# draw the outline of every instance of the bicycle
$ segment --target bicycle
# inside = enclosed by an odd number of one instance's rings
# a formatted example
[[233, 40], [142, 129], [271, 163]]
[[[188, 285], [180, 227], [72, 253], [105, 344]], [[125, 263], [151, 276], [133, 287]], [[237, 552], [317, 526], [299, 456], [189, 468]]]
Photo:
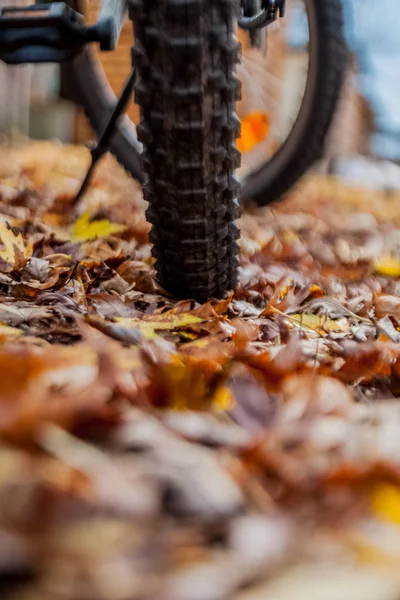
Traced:
[[[240, 184], [234, 174], [241, 161], [235, 142], [240, 133], [240, 123], [234, 110], [240, 95], [240, 86], [234, 70], [240, 59], [240, 50], [236, 35], [236, 24], [248, 33], [252, 47], [262, 46], [261, 30], [285, 15], [285, 0], [241, 0], [233, 0], [104, 0], [97, 24], [85, 24], [79, 0], [63, 2], [39, 2], [29, 7], [7, 7], [0, 10], [0, 59], [9, 64], [58, 62], [62, 64], [62, 72], [73, 99], [83, 106], [100, 143], [92, 150], [92, 165], [77, 198], [85, 191], [97, 161], [109, 148], [119, 161], [143, 186], [144, 197], [149, 203], [147, 217], [152, 226], [150, 235], [158, 281], [164, 289], [175, 296], [204, 300], [210, 297], [222, 297], [237, 284], [239, 231], [236, 223], [240, 212], [239, 197], [253, 199], [262, 207], [282, 196], [322, 154], [323, 145], [339, 96], [347, 55], [343, 38], [341, 0], [304, 0], [310, 34], [308, 72], [303, 99], [294, 125], [275, 154], [251, 171]], [[93, 49], [95, 43], [104, 51], [114, 51], [124, 22], [127, 17], [133, 22], [135, 44], [132, 49], [132, 73], [118, 101], [110, 92]], [[133, 90], [142, 117], [136, 129], [123, 114]]]

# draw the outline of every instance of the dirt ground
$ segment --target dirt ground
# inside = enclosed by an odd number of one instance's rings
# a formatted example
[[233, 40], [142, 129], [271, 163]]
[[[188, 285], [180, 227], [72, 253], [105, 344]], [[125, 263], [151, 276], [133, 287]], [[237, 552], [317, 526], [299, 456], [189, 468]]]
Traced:
[[394, 600], [400, 596], [400, 363], [400, 211], [398, 195], [351, 188], [322, 175], [309, 176], [278, 206], [242, 215], [240, 283], [227, 299], [199, 305], [190, 300], [175, 302], [156, 285], [140, 188], [109, 158], [102, 163], [77, 215], [70, 204], [90, 158], [86, 150], [42, 142], [17, 150], [0, 151], [0, 527], [0, 586], [2, 600], [252, 600], [335, 599]]

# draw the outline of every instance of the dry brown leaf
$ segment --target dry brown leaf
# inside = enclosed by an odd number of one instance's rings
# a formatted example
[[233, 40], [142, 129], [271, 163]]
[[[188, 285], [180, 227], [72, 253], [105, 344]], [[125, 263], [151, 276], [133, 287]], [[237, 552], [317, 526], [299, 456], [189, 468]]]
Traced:
[[8, 273], [23, 266], [31, 256], [33, 251], [33, 247], [32, 244], [25, 245], [21, 234], [15, 235], [11, 229], [4, 223], [0, 221], [0, 236], [3, 249], [0, 249], [0, 263], [1, 271]]
[[349, 326], [347, 321], [343, 319], [340, 321], [331, 319], [327, 317], [315, 315], [297, 314], [285, 315], [291, 324], [300, 326], [300, 328], [304, 328], [312, 330], [316, 332], [320, 335], [326, 335], [331, 332], [340, 333], [345, 333], [349, 331]]
[[376, 317], [379, 319], [388, 315], [393, 316], [400, 317], [400, 298], [396, 296], [390, 295], [377, 295], [375, 298], [375, 309]]

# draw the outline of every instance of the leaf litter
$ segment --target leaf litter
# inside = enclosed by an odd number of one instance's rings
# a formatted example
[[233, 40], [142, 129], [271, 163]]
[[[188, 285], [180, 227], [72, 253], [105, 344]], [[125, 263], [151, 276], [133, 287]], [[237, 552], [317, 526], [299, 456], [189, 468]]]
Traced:
[[6, 154], [0, 180], [0, 580], [2, 598], [124, 600], [197, 600], [252, 599], [305, 597], [340, 580], [353, 598], [395, 598], [399, 595], [400, 519], [400, 296], [399, 243], [400, 214], [387, 195], [349, 188], [321, 175], [307, 177], [279, 206], [243, 214], [239, 286], [229, 297], [200, 305], [190, 299], [176, 303], [155, 281], [143, 201], [138, 186], [107, 156], [84, 200], [80, 217], [74, 215], [70, 204], [88, 163], [87, 150], [37, 142]]

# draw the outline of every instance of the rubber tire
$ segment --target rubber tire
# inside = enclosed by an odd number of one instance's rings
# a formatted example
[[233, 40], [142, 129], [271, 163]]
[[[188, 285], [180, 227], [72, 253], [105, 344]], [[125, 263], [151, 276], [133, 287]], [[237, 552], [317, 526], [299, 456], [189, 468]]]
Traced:
[[[130, 16], [134, 24], [135, 45], [132, 51], [132, 61], [136, 72], [135, 99], [140, 108], [141, 121], [137, 129], [138, 138], [144, 146], [141, 162], [145, 177], [137, 167], [138, 145], [131, 128], [119, 129], [113, 143], [112, 150], [123, 165], [144, 183], [144, 197], [149, 203], [147, 218], [152, 225], [150, 236], [158, 281], [164, 289], [176, 297], [205, 300], [211, 297], [222, 297], [236, 285], [238, 266], [238, 226], [240, 185], [233, 172], [240, 164], [240, 156], [235, 143], [240, 130], [240, 123], [235, 112], [236, 101], [240, 96], [240, 85], [235, 75], [235, 65], [240, 59], [240, 46], [234, 34], [234, 23], [240, 8], [236, 0], [135, 0], [130, 5]], [[107, 82], [99, 80], [92, 53], [87, 50], [72, 63], [64, 67], [64, 81], [69, 82], [66, 97], [83, 105], [96, 132], [100, 132], [112, 107], [112, 95], [107, 93]], [[92, 101], [97, 94], [97, 104]]]
[[139, 139], [144, 145], [142, 164], [148, 178], [144, 186], [144, 197], [149, 203], [147, 217], [152, 226], [150, 237], [158, 280], [162, 287], [177, 297], [192, 297], [198, 300], [223, 296], [236, 285], [238, 262], [238, 229], [235, 222], [240, 212], [238, 199], [240, 186], [233, 173], [241, 162], [235, 142], [240, 126], [235, 110], [235, 104], [240, 94], [240, 86], [235, 74], [235, 65], [239, 60], [240, 49], [234, 33], [234, 23], [238, 10], [237, 0], [134, 0], [131, 4], [131, 15], [134, 25], [135, 44], [132, 56], [137, 75], [135, 86], [135, 101], [140, 106], [141, 120], [137, 130]]
[[349, 56], [344, 37], [343, 24], [343, 9], [341, 0], [305, 0], [308, 8], [310, 27], [314, 28], [310, 34], [310, 53], [309, 74], [302, 106], [296, 123], [287, 140], [269, 162], [262, 166], [258, 171], [251, 173], [244, 183], [242, 194], [244, 198], [253, 200], [260, 206], [265, 206], [282, 197], [314, 163], [322, 157], [326, 139], [340, 96]]

